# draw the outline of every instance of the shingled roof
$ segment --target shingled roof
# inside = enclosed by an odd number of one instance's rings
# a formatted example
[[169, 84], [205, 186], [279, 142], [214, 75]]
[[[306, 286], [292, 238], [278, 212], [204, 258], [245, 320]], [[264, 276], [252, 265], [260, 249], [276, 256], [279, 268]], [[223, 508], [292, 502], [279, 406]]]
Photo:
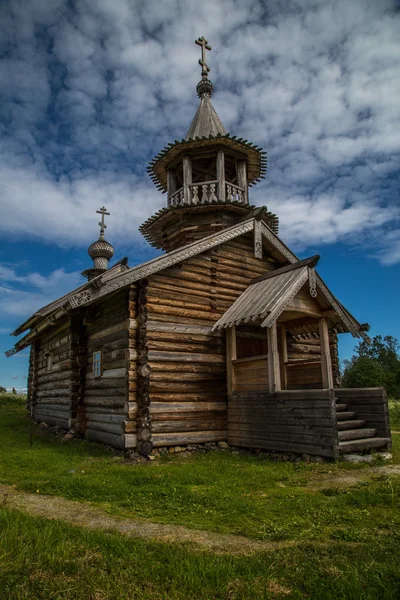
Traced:
[[190, 127], [185, 137], [186, 140], [205, 137], [215, 137], [219, 135], [224, 135], [228, 134], [212, 104], [209, 96], [206, 95], [201, 98], [200, 104], [196, 112]]

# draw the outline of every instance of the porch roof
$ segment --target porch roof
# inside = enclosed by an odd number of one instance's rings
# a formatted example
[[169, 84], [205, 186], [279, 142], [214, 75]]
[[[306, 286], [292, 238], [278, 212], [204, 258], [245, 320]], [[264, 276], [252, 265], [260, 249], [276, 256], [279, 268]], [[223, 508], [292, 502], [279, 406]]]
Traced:
[[332, 309], [330, 318], [333, 323], [339, 325], [342, 330], [350, 332], [355, 337], [361, 337], [368, 339], [363, 330], [363, 326], [347, 311], [333, 295], [319, 276], [315, 273], [314, 268], [318, 261], [320, 256], [315, 256], [276, 270], [254, 280], [250, 285], [215, 324], [211, 330], [216, 330], [254, 321], [261, 321], [261, 327], [270, 327], [279, 317], [306, 282], [309, 282], [310, 289], [314, 288], [314, 294], [318, 296], [323, 305], [321, 312], [328, 308]]

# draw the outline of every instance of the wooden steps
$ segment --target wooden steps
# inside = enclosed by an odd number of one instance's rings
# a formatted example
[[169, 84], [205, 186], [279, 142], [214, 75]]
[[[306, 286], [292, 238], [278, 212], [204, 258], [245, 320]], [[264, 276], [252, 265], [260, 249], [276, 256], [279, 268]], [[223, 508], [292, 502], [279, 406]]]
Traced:
[[376, 437], [376, 428], [367, 427], [367, 420], [357, 418], [357, 413], [348, 409], [348, 405], [343, 403], [336, 403], [338, 435], [339, 441], [339, 449], [340, 453], [348, 453], [364, 451], [376, 448], [380, 448], [386, 446], [391, 440], [381, 437]]
[[350, 429], [342, 431], [339, 431], [339, 437], [338, 435], [340, 441], [344, 441], [360, 439], [365, 438], [370, 438], [374, 437], [376, 433], [376, 429], [372, 428], [358, 428], [356, 429]]
[[338, 412], [337, 415], [337, 420], [340, 421], [347, 421], [355, 417], [356, 416], [356, 412], [350, 411], [346, 411], [342, 412]]
[[337, 425], [339, 432], [344, 430], [360, 428], [366, 425], [366, 421], [361, 419], [357, 420], [358, 419], [351, 419], [353, 420], [345, 421], [338, 421]]
[[357, 440], [339, 442], [339, 449], [341, 453], [348, 453], [357, 452], [374, 448], [378, 448], [386, 446], [390, 440], [387, 438], [370, 437], [372, 438], [357, 439]]

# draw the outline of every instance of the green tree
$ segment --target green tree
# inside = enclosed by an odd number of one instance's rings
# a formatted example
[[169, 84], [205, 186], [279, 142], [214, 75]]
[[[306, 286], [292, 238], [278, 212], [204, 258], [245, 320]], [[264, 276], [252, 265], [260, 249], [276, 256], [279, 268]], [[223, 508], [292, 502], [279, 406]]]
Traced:
[[387, 336], [383, 337], [379, 335], [373, 338], [370, 342], [360, 341], [355, 350], [356, 354], [349, 360], [344, 360], [344, 370], [342, 378], [342, 386], [351, 388], [354, 387], [385, 387], [389, 395], [396, 398], [400, 398], [400, 362], [399, 351], [400, 347], [397, 339], [392, 336]]

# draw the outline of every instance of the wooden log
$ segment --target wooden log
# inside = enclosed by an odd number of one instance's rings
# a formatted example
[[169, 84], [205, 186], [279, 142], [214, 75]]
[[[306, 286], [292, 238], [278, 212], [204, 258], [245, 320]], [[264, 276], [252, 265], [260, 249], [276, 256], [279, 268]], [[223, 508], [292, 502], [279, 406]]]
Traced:
[[70, 411], [60, 411], [44, 409], [39, 406], [41, 405], [35, 405], [34, 410], [34, 416], [42, 421], [47, 422], [47, 417], [68, 421], [70, 417]]
[[175, 342], [169, 341], [163, 341], [149, 340], [148, 345], [150, 351], [171, 351], [189, 353], [193, 352], [196, 353], [209, 353], [225, 355], [225, 348], [223, 344], [216, 341], [200, 343], [201, 342], [189, 343], [181, 343], [179, 339]]
[[95, 390], [113, 388], [119, 387], [123, 389], [126, 388], [125, 377], [119, 378], [102, 378], [88, 379], [86, 383], [86, 390]]
[[70, 397], [69, 392], [67, 395], [60, 397], [40, 397], [40, 398], [36, 396], [36, 403], [39, 403], [39, 399], [40, 400], [40, 404], [68, 404], [69, 406], [70, 401]]
[[[52, 366], [52, 370], [50, 370], [54, 373], [64, 371], [62, 372], [67, 371], [73, 369], [76, 364], [75, 360], [70, 359], [58, 363]], [[43, 367], [38, 369], [38, 375], [44, 375], [48, 373], [47, 368], [48, 367]]]
[[[114, 369], [109, 369], [103, 372], [103, 376], [102, 374], [103, 379], [106, 378], [114, 379], [125, 378], [126, 374], [126, 368], [116, 368]], [[95, 378], [92, 372], [88, 372], [86, 375], [87, 380], [91, 379], [95, 379]]]
[[200, 401], [198, 402], [173, 402], [168, 403], [152, 402], [151, 405], [150, 410], [152, 414], [169, 412], [171, 415], [175, 412], [183, 412], [187, 413], [201, 411], [219, 411], [227, 409], [227, 402], [208, 402]]
[[57, 426], [62, 428], [63, 429], [67, 430], [70, 428], [69, 419], [58, 418], [53, 416], [47, 415], [43, 415], [42, 419], [40, 415], [38, 415], [33, 414], [33, 419], [37, 422], [44, 422], [51, 426]]
[[123, 448], [125, 443], [125, 437], [122, 433], [118, 435], [92, 429], [87, 429], [85, 433], [85, 438], [91, 441], [97, 442], [118, 448]]
[[126, 413], [125, 406], [113, 407], [112, 408], [108, 406], [98, 405], [91, 406], [85, 405], [85, 411], [86, 415], [93, 414], [121, 415], [124, 419]]
[[224, 337], [224, 332], [219, 331], [214, 333], [212, 332], [210, 326], [195, 325], [178, 322], [167, 322], [151, 320], [147, 320], [147, 330], [149, 337], [151, 332], [177, 334], [182, 335], [180, 334], [213, 336], [215, 339]]
[[126, 394], [126, 387], [122, 381], [122, 385], [113, 388], [87, 389], [85, 391], [85, 398], [103, 396], [110, 397], [121, 397], [125, 398]]
[[154, 361], [159, 362], [163, 361], [168, 362], [183, 362], [206, 363], [214, 364], [216, 363], [225, 364], [225, 356], [222, 354], [211, 354], [191, 353], [179, 352], [157, 351], [149, 351], [148, 356], [150, 362]]
[[199, 432], [177, 433], [154, 433], [152, 436], [154, 447], [184, 445], [192, 443], [201, 443], [226, 440], [227, 436], [227, 432], [224, 428], [223, 430], [218, 430], [206, 432], [201, 431]]
[[217, 383], [221, 383], [221, 376], [217, 376], [219, 375], [214, 372], [210, 373], [204, 373], [196, 372], [198, 373], [176, 372], [158, 372], [152, 373], [151, 380], [153, 382], [157, 381], [162, 382], [160, 381], [166, 382], [167, 386], [169, 381], [176, 382], [182, 381], [183, 382], [188, 382], [190, 381], [195, 382], [216, 381]]
[[135, 329], [137, 328], [137, 320], [133, 319], [126, 319], [115, 325], [113, 325], [104, 329], [100, 331], [89, 335], [88, 340], [89, 338], [89, 343], [97, 340], [97, 341], [110, 335], [111, 334], [121, 331]]
[[218, 393], [214, 394], [208, 390], [201, 390], [194, 393], [193, 392], [177, 393], [171, 393], [168, 388], [162, 392], [153, 392], [151, 395], [152, 402], [199, 402], [203, 401], [216, 402], [226, 402], [226, 394], [222, 394]]
[[121, 435], [124, 432], [123, 421], [119, 423], [108, 423], [103, 421], [93, 420], [96, 414], [89, 414], [87, 421], [87, 430], [95, 430], [105, 432], [109, 434]]
[[85, 395], [84, 402], [85, 406], [109, 407], [111, 408], [124, 407], [125, 401], [125, 397], [121, 396], [122, 397], [99, 397], [101, 396], [95, 397], [86, 397]]
[[226, 430], [226, 421], [225, 417], [220, 419], [202, 420], [183, 420], [179, 421], [175, 420], [158, 422], [157, 421], [152, 424], [153, 435], [156, 433], [174, 433], [195, 431], [199, 432], [200, 431]]

